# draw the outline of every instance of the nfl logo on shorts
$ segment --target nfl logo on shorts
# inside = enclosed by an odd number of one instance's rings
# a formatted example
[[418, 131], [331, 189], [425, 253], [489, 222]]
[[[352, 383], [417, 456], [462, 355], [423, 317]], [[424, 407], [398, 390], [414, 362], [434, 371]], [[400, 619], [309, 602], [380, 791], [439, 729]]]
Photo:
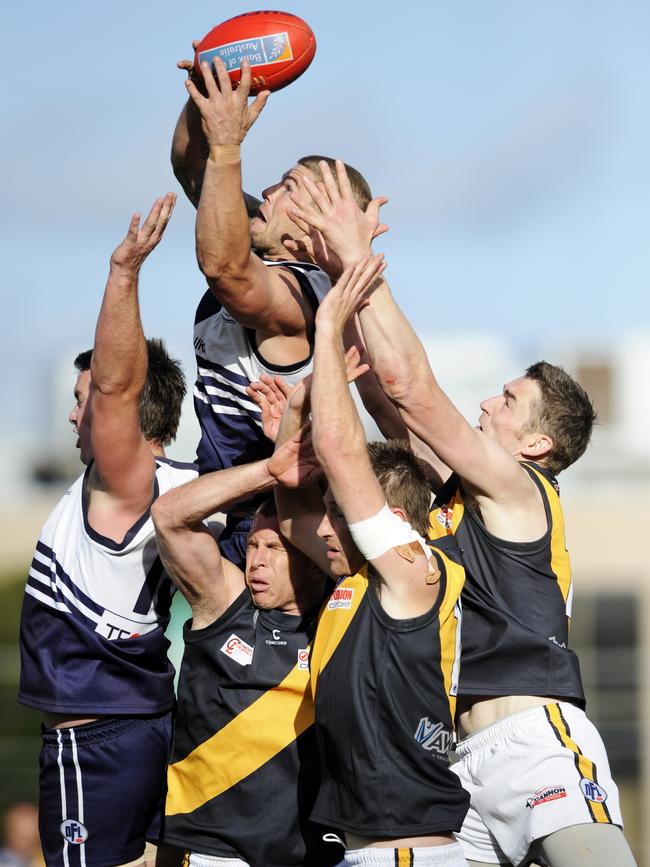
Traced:
[[88, 832], [84, 825], [76, 819], [65, 819], [60, 826], [60, 832], [67, 842], [72, 844], [79, 845], [85, 842], [88, 837]]
[[585, 798], [593, 802], [602, 803], [606, 801], [607, 797], [606, 791], [595, 782], [586, 778], [582, 778], [580, 782], [580, 787]]

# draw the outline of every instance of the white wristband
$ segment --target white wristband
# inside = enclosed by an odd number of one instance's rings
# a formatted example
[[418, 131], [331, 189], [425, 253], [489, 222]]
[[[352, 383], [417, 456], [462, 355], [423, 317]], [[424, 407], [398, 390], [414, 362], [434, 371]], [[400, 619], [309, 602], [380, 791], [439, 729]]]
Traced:
[[420, 543], [425, 554], [429, 557], [428, 547], [422, 538], [411, 526], [408, 522], [401, 519], [391, 511], [386, 503], [383, 507], [375, 516], [348, 525], [353, 539], [359, 551], [366, 560], [371, 561], [377, 558], [391, 549], [415, 541]]

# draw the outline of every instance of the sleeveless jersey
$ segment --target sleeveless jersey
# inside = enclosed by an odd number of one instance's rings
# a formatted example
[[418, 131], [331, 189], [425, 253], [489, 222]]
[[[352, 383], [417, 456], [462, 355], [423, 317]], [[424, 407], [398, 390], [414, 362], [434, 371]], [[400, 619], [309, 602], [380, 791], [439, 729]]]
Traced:
[[429, 612], [411, 619], [392, 619], [383, 609], [375, 591], [369, 586], [367, 565], [360, 573], [342, 580], [323, 609], [318, 624], [311, 663], [312, 690], [316, 700], [316, 722], [321, 761], [322, 786], [312, 816], [318, 822], [334, 824], [345, 831], [371, 837], [422, 836], [461, 828], [470, 799], [449, 767], [448, 752], [452, 744], [460, 646], [460, 595], [465, 575], [452, 539], [432, 545], [432, 554], [441, 572], [439, 597]]
[[[164, 634], [168, 622], [173, 586], [161, 564], [149, 509], [134, 524], [120, 543], [101, 535], [89, 526], [84, 488], [90, 465], [60, 500], [43, 527], [30, 568], [24, 598], [20, 632], [21, 668], [19, 702], [42, 711], [86, 715], [140, 715], [163, 712], [173, 707], [173, 668], [166, 655], [169, 643]], [[196, 477], [196, 467], [157, 456], [153, 498]]]
[[537, 486], [543, 499], [548, 529], [539, 540], [528, 543], [509, 542], [497, 538], [486, 529], [476, 510], [465, 505], [462, 484], [454, 473], [436, 497], [430, 518], [430, 534], [433, 539], [453, 533], [460, 548], [468, 574], [463, 594], [462, 664], [459, 694], [488, 696], [533, 695], [566, 698], [583, 707], [585, 703], [577, 655], [567, 647], [571, 612], [572, 586], [569, 556], [565, 546], [564, 524], [557, 481], [548, 470], [531, 462], [522, 462], [521, 466]]
[[334, 865], [342, 859], [341, 848], [321, 842], [322, 829], [307, 821], [318, 790], [319, 773], [308, 665], [309, 649], [315, 626], [316, 613], [302, 617], [271, 610], [257, 610], [246, 589], [220, 618], [204, 629], [191, 630], [186, 623], [184, 631], [185, 646], [178, 691], [179, 699], [173, 758], [168, 771], [168, 795], [166, 804], [165, 841], [200, 854], [242, 859], [255, 867], [292, 867], [296, 865]]
[[[194, 343], [197, 366], [197, 378], [194, 390], [194, 405], [201, 428], [201, 438], [196, 452], [200, 474], [267, 458], [272, 454], [273, 444], [263, 435], [259, 408], [246, 394], [246, 387], [259, 379], [261, 374], [280, 375], [293, 385], [312, 371], [313, 339], [309, 355], [304, 361], [288, 366], [273, 365], [264, 359], [257, 350], [254, 331], [236, 322], [208, 289], [198, 306], [194, 328]], [[262, 260], [266, 266], [289, 269], [298, 280], [304, 296], [315, 309], [330, 288], [330, 281], [326, 274], [315, 265], [300, 262]], [[255, 510], [242, 507], [228, 511], [248, 514]]]

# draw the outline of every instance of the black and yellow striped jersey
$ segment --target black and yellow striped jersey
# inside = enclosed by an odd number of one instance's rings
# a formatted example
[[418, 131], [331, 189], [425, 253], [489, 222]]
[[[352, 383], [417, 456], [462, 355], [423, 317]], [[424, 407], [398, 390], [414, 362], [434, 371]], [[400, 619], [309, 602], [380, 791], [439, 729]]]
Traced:
[[568, 647], [572, 594], [571, 568], [565, 541], [564, 524], [557, 481], [548, 470], [531, 462], [521, 462], [522, 471], [527, 472], [541, 493], [549, 528], [539, 540], [528, 543], [511, 542], [497, 538], [486, 529], [476, 508], [466, 505], [462, 483], [456, 474], [452, 476], [437, 495], [430, 517], [430, 538], [436, 539], [453, 534], [460, 548], [467, 575], [463, 596], [462, 662], [459, 694], [483, 696], [536, 695], [569, 699], [584, 708], [584, 696], [577, 656]]
[[318, 611], [300, 618], [274, 610], [258, 610], [245, 590], [221, 617], [205, 629], [184, 629], [185, 649], [179, 681], [179, 699], [173, 758], [169, 767], [164, 840], [197, 853], [242, 859], [254, 867], [291, 867], [297, 865], [328, 867], [341, 861], [342, 848], [321, 842], [324, 831], [308, 821], [319, 785], [319, 766], [314, 727], [314, 710], [309, 679], [308, 657]]
[[465, 576], [452, 538], [431, 546], [441, 572], [439, 595], [435, 605], [426, 614], [410, 619], [393, 619], [384, 611], [368, 577], [369, 566], [340, 582], [320, 614], [311, 660], [312, 687], [316, 704], [316, 725], [321, 761], [322, 783], [312, 818], [359, 835], [382, 837], [419, 836], [460, 829], [470, 799], [448, 767], [448, 753], [452, 740], [457, 682], [461, 611], [458, 602]]

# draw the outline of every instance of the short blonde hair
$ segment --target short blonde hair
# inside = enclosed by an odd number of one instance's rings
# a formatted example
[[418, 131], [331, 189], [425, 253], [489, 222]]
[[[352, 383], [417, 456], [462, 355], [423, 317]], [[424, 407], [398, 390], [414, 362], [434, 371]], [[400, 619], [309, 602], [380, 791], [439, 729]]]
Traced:
[[[372, 194], [368, 183], [360, 172], [348, 164], [344, 164], [352, 189], [355, 201], [364, 212], [372, 198]], [[327, 163], [332, 172], [334, 179], [338, 187], [338, 179], [336, 171], [336, 163], [335, 159], [318, 155], [309, 155], [299, 159], [298, 164], [308, 169], [315, 177], [317, 182], [322, 180], [322, 172], [319, 164], [322, 160]]]

